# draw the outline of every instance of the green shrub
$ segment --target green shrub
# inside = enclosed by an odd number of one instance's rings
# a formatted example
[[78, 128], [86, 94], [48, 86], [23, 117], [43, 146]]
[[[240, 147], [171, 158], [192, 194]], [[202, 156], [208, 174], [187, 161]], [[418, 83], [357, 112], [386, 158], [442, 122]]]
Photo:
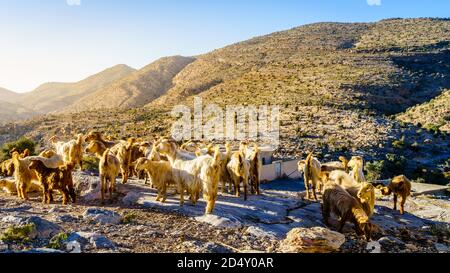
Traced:
[[9, 243], [26, 243], [30, 241], [31, 240], [30, 235], [34, 230], [36, 225], [32, 224], [26, 224], [28, 225], [18, 226], [12, 226], [7, 229], [4, 233], [0, 235], [0, 241], [6, 242]]
[[392, 142], [392, 146], [397, 149], [401, 149], [405, 147], [405, 138], [403, 135], [402, 138], [399, 140], [395, 140], [397, 141]]
[[83, 170], [93, 171], [98, 172], [99, 170], [99, 159], [93, 156], [84, 156], [82, 160]]
[[0, 160], [3, 161], [11, 158], [10, 152], [12, 149], [16, 149], [20, 153], [27, 149], [30, 151], [31, 155], [35, 154], [36, 143], [34, 141], [24, 137], [22, 137], [16, 141], [4, 144], [1, 149], [1, 156]]
[[132, 212], [127, 214], [122, 217], [121, 222], [123, 224], [128, 224], [136, 222], [137, 216], [136, 214]]
[[365, 170], [367, 173], [366, 177], [368, 181], [372, 181], [379, 180], [381, 177], [385, 168], [385, 161], [383, 160], [378, 161], [368, 162], [365, 167]]
[[61, 249], [63, 245], [63, 242], [67, 241], [68, 237], [68, 236], [66, 233], [62, 232], [58, 234], [51, 238], [49, 242], [48, 247], [54, 249]]

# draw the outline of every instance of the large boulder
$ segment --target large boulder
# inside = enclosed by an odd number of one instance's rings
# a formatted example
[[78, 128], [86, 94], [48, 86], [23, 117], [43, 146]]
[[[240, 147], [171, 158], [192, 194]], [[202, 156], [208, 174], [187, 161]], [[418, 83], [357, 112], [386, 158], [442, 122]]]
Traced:
[[295, 228], [290, 231], [287, 235], [286, 239], [282, 241], [280, 246], [279, 251], [285, 253], [328, 253], [337, 251], [345, 241], [345, 237], [342, 233], [335, 232], [325, 228], [319, 227], [314, 227], [312, 228]]
[[22, 220], [20, 224], [21, 225], [33, 224], [34, 225], [34, 229], [30, 236], [33, 239], [37, 238], [40, 239], [44, 239], [51, 238], [56, 235], [64, 231], [63, 230], [59, 225], [58, 225], [49, 221], [44, 219], [37, 216], [32, 216]]

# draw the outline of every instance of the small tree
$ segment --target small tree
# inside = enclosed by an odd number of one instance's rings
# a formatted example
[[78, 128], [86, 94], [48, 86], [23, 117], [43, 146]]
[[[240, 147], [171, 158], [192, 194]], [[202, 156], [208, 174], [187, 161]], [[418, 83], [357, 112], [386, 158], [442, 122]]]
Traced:
[[34, 155], [35, 154], [35, 150], [36, 144], [33, 140], [23, 137], [14, 142], [6, 143], [2, 146], [0, 158], [2, 162], [3, 161], [8, 159], [11, 158], [10, 151], [14, 149], [16, 149], [19, 153], [23, 153], [27, 148], [30, 152], [30, 154]]

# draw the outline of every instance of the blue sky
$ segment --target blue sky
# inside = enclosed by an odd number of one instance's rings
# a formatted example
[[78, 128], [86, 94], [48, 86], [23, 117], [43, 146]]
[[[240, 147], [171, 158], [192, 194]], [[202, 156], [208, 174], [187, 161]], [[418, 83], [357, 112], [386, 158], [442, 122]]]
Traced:
[[253, 37], [309, 23], [325, 21], [352, 22], [369, 22], [392, 17], [450, 17], [450, 1], [446, 0], [341, 0], [272, 0], [120, 0], [0, 0], [0, 86], [19, 92], [30, 91], [42, 83], [52, 81], [76, 81], [116, 64], [123, 63], [139, 68], [163, 56], [178, 55], [189, 56], [207, 52], [226, 45]]

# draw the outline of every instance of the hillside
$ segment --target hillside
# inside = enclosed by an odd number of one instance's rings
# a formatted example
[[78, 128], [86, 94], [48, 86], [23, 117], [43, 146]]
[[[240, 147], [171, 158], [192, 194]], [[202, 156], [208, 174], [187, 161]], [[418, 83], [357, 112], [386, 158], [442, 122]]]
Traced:
[[438, 129], [444, 132], [450, 133], [450, 90], [446, 89], [448, 90], [443, 91], [441, 95], [435, 98], [430, 101], [420, 105], [415, 106], [407, 110], [406, 112], [399, 115], [398, 119], [404, 122], [412, 123], [416, 125], [421, 124], [424, 128], [431, 129]]
[[0, 97], [0, 116], [1, 116], [0, 120], [0, 124], [1, 124], [14, 121], [18, 119], [24, 119], [29, 118], [36, 115], [34, 111], [31, 110], [16, 104], [8, 102], [3, 100], [3, 97]]
[[[393, 19], [372, 23], [317, 23], [258, 37], [191, 58], [173, 57], [160, 60], [97, 92], [67, 108], [78, 113], [54, 114], [24, 122], [15, 127], [16, 133], [11, 134], [11, 127], [0, 128], [3, 142], [22, 134], [39, 140], [51, 134], [63, 132], [84, 132], [94, 127], [117, 137], [132, 135], [145, 137], [167, 133], [173, 119], [168, 115], [173, 105], [182, 104], [192, 106], [193, 95], [202, 96], [204, 104], [215, 103], [221, 106], [238, 104], [267, 105], [276, 104], [281, 106], [281, 146], [276, 155], [283, 159], [290, 157], [303, 158], [308, 151], [315, 151], [319, 158], [327, 160], [336, 159], [338, 155], [362, 155], [368, 160], [387, 163], [385, 175], [405, 173], [413, 178], [425, 177], [425, 181], [444, 183], [443, 173], [448, 171], [449, 139], [447, 135], [422, 130], [413, 124], [404, 124], [395, 120], [394, 115], [400, 115], [413, 106], [429, 102], [450, 87], [450, 53], [448, 45], [450, 40], [450, 20], [421, 18], [417, 19]], [[429, 112], [421, 111], [417, 119], [425, 117]], [[91, 111], [102, 107], [111, 108], [103, 111]], [[444, 116], [444, 126], [449, 122]]]
[[98, 89], [97, 91], [79, 100], [74, 104], [67, 108], [65, 112], [77, 112], [89, 109], [112, 108], [125, 108], [140, 107], [164, 94], [172, 85], [173, 77], [176, 75], [190, 63], [195, 60], [192, 58], [175, 56], [160, 59], [116, 82], [106, 87]]
[[62, 110], [76, 101], [103, 87], [124, 77], [135, 71], [136, 70], [125, 65], [117, 65], [115, 66], [75, 83], [47, 83], [42, 85], [33, 91], [25, 94], [16, 102], [39, 113], [47, 113]]
[[15, 99], [19, 97], [19, 94], [14, 92], [0, 87], [0, 99], [3, 101], [7, 102], [11, 102], [15, 100]]

